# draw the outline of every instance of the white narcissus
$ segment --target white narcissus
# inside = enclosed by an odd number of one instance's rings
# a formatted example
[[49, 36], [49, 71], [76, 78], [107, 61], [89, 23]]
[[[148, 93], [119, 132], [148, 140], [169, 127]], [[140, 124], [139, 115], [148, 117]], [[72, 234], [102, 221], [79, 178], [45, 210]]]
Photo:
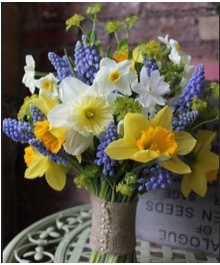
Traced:
[[55, 106], [47, 115], [49, 122], [55, 127], [59, 127], [66, 128], [66, 133], [63, 146], [66, 152], [72, 155], [78, 156], [88, 148], [92, 144], [93, 136], [97, 136], [106, 129], [110, 121], [113, 119], [112, 110], [107, 100], [104, 96], [97, 93], [95, 86], [90, 87], [74, 77], [67, 77], [60, 83], [60, 98], [62, 103]]
[[171, 49], [171, 51], [169, 55], [168, 56], [171, 61], [176, 64], [179, 65], [181, 61], [181, 56], [179, 52], [180, 48], [179, 44], [176, 40], [172, 39], [169, 40], [168, 37], [170, 36], [166, 35], [165, 37], [158, 36], [159, 41], [163, 43], [167, 46], [168, 49]]
[[154, 70], [151, 74], [151, 76], [148, 76], [147, 71], [145, 67], [143, 67], [140, 73], [140, 83], [136, 83], [132, 85], [132, 90], [138, 94], [138, 100], [144, 108], [148, 109], [151, 112], [154, 108], [156, 104], [163, 106], [165, 105], [165, 100], [162, 96], [165, 94], [170, 92], [169, 84], [168, 83], [164, 81], [164, 77], [159, 75], [160, 74], [158, 70]]
[[33, 94], [35, 90], [35, 62], [32, 55], [26, 55], [25, 60], [26, 60], [26, 64], [24, 68], [25, 72], [25, 73], [23, 77], [22, 82], [25, 86], [29, 88], [30, 92]]
[[107, 95], [108, 95], [113, 92], [113, 91], [118, 92], [124, 95], [131, 95], [131, 91], [130, 87], [132, 83], [136, 80], [137, 77], [135, 73], [131, 69], [131, 62], [127, 60], [118, 63], [115, 61], [111, 59], [107, 58], [103, 58], [100, 63], [100, 69], [97, 73], [94, 82], [98, 83], [99, 90], [102, 94]]
[[39, 90], [39, 95], [41, 95], [43, 93], [47, 94], [50, 98], [54, 99], [58, 99], [58, 94], [57, 85], [58, 79], [53, 75], [55, 74], [50, 73], [49, 74], [37, 80], [35, 80], [35, 84], [36, 86], [40, 91]]

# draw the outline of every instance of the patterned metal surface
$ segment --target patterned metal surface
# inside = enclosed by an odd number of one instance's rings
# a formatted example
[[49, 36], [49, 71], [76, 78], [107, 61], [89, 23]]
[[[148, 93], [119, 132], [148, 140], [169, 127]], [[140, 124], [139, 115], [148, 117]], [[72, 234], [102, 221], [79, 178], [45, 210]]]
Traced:
[[[89, 243], [89, 237], [91, 222], [91, 209], [90, 205], [85, 205], [81, 206], [75, 207], [54, 214], [39, 221], [27, 228], [17, 235], [8, 245], [3, 252], [3, 263], [22, 263], [26, 262], [37, 263], [70, 263], [87, 262], [90, 254]], [[219, 261], [215, 258], [206, 256], [200, 252], [199, 254], [187, 251], [164, 246], [157, 245], [152, 243], [141, 241], [137, 241], [137, 247], [136, 247], [138, 262], [145, 263], [155, 262], [162, 263], [179, 263], [188, 262], [195, 263], [203, 262], [210, 263], [215, 263]]]

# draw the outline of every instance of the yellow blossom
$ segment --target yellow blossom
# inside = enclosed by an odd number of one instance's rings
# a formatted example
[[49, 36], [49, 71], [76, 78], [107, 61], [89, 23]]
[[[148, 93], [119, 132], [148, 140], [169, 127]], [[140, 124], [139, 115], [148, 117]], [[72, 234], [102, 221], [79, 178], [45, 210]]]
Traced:
[[189, 163], [192, 171], [190, 174], [186, 174], [183, 178], [181, 184], [181, 189], [185, 197], [189, 195], [192, 190], [200, 196], [205, 196], [207, 189], [207, 181], [214, 181], [217, 177], [217, 171], [219, 167], [219, 156], [214, 153], [210, 151], [211, 147], [211, 144], [215, 137], [215, 133], [210, 131], [200, 130], [197, 135], [197, 143], [195, 147], [190, 155], [189, 159]]
[[113, 58], [114, 56], [114, 59], [118, 62], [125, 61], [123, 60], [128, 60], [128, 49], [125, 50], [119, 51], [117, 51], [115, 52]]
[[168, 161], [160, 162], [161, 166], [177, 174], [186, 174], [191, 172], [190, 167], [178, 158], [178, 155], [186, 155], [192, 150], [195, 145], [196, 141], [189, 133], [181, 131], [182, 132], [172, 131], [172, 110], [166, 106], [161, 110], [157, 114], [152, 120], [148, 120], [143, 114], [137, 113], [127, 113], [124, 120], [124, 137], [109, 144], [105, 150], [108, 156], [109, 156], [113, 159], [118, 160], [131, 159], [143, 163], [147, 163], [161, 157], [165, 157]]
[[66, 181], [66, 169], [64, 166], [56, 164], [55, 162], [50, 160], [48, 156], [44, 156], [38, 152], [37, 151], [36, 149], [31, 146], [25, 148], [25, 152], [24, 159], [26, 163], [27, 167], [26, 171], [25, 172], [25, 178], [29, 179], [33, 179], [45, 175], [45, 178], [50, 187], [54, 189], [55, 190], [60, 191], [64, 188]]
[[36, 137], [37, 138], [41, 140], [45, 145], [47, 149], [54, 153], [56, 153], [61, 149], [64, 142], [65, 137], [66, 129], [62, 127], [58, 127], [58, 128], [51, 126], [47, 119], [42, 121], [39, 121], [35, 123], [35, 128], [34, 133]]

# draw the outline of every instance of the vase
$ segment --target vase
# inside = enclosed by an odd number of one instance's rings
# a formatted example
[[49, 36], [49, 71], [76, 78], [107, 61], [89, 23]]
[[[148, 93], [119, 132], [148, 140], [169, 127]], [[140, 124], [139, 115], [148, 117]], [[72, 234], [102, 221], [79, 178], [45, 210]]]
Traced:
[[99, 198], [95, 196], [91, 196], [92, 212], [92, 224], [90, 236], [90, 244], [91, 252], [89, 262], [92, 263], [136, 263], [137, 261], [135, 249], [136, 244], [135, 227], [135, 221], [136, 213], [137, 201], [127, 202], [110, 202]]

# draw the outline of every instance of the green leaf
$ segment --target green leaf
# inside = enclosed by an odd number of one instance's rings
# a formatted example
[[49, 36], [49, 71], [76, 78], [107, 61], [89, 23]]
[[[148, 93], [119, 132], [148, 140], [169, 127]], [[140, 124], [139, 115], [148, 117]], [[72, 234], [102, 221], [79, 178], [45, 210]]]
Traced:
[[135, 62], [135, 66], [134, 66], [137, 73], [139, 74], [143, 66], [143, 63], [141, 63]]
[[75, 70], [75, 65], [73, 60], [72, 59], [68, 54], [65, 48], [64, 51], [64, 52], [68, 61], [70, 67], [72, 71], [73, 76], [76, 77], [76, 74], [74, 68]]
[[128, 39], [126, 38], [124, 39], [118, 43], [118, 47], [117, 45], [118, 51], [120, 51], [128, 49]]
[[112, 58], [112, 51], [110, 46], [108, 46], [107, 51], [107, 56], [108, 58]]

